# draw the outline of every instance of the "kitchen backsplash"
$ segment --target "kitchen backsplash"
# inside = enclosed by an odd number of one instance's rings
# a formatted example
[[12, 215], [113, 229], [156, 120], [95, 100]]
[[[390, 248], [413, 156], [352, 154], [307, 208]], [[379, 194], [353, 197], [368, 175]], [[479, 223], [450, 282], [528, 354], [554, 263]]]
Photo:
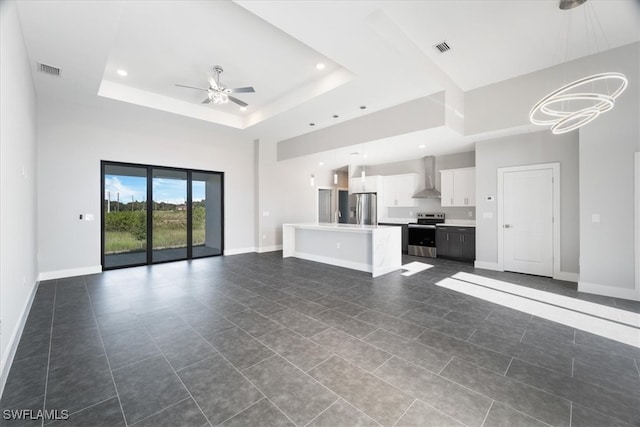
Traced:
[[[393, 218], [415, 218], [417, 212], [444, 212], [446, 216], [446, 219], [454, 219], [475, 220], [476, 216], [476, 207], [442, 207], [440, 203], [440, 199], [420, 199], [417, 207], [389, 207], [386, 217]], [[469, 216], [469, 212], [471, 212], [471, 216]]]

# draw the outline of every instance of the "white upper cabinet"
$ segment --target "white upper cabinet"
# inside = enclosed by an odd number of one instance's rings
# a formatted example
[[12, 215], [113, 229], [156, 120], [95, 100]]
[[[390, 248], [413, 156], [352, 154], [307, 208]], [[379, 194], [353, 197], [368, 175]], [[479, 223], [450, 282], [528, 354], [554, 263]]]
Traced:
[[476, 202], [475, 195], [475, 168], [469, 168], [441, 170], [441, 204], [443, 207], [456, 206], [475, 206]]
[[384, 202], [384, 206], [389, 207], [412, 207], [417, 206], [417, 200], [412, 197], [417, 191], [418, 187], [418, 174], [414, 173], [407, 174], [384, 176], [382, 194]]
[[[349, 184], [349, 193], [375, 192], [380, 193], [383, 189], [382, 176], [366, 176], [364, 180], [360, 177], [355, 177], [350, 179]], [[380, 198], [380, 194], [378, 194], [378, 198]]]

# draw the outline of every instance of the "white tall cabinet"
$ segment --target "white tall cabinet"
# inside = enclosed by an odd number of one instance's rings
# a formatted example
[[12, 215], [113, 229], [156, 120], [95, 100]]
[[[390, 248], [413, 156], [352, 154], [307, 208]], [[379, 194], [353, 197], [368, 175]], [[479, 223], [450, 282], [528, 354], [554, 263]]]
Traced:
[[475, 176], [476, 168], [468, 168], [441, 170], [441, 206], [446, 207], [475, 206], [476, 202], [475, 193]]

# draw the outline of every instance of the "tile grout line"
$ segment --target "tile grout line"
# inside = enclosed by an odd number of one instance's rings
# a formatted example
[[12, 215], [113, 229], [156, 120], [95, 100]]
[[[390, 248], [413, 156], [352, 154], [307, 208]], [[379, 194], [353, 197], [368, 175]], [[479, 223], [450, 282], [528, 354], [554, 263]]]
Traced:
[[638, 376], [640, 376], [640, 364], [638, 363], [638, 359], [634, 359], [634, 364], [635, 362], [636, 369], [638, 373]]
[[[158, 344], [155, 338], [149, 335], [153, 342], [160, 352], [161, 355], [169, 366], [173, 372], [175, 376], [180, 382], [183, 387], [200, 411], [209, 425], [211, 426], [213, 425], [207, 416], [202, 409], [200, 405], [193, 396], [191, 392], [178, 374], [176, 370], [170, 362], [162, 349]], [[174, 405], [170, 405], [157, 412], [161, 412]]]
[[511, 357], [511, 360], [510, 360], [508, 365], [503, 374], [503, 376], [506, 376], [508, 371], [509, 371], [509, 367], [510, 368], [512, 363], [515, 358], [516, 357]]
[[[439, 377], [459, 386], [474, 393], [484, 397], [489, 400], [496, 400], [491, 397], [473, 389], [463, 384], [458, 383], [452, 379], [446, 377], [438, 374]], [[569, 401], [569, 400], [559, 396], [554, 395], [546, 391], [530, 385], [516, 379], [510, 377], [506, 377], [518, 383], [534, 389], [545, 393], [564, 401]], [[539, 421], [544, 424], [548, 424], [530, 414], [514, 408], [510, 405], [502, 401], [498, 401], [503, 405], [508, 407], [518, 412], [526, 415]], [[468, 363], [480, 369], [488, 370], [480, 366], [464, 360], [460, 359], [462, 362]], [[421, 369], [425, 369], [416, 365], [414, 365]], [[490, 371], [493, 372], [497, 374], [495, 371]]]
[[576, 357], [572, 357], [571, 362], [572, 362], [571, 367], [571, 376], [573, 379], [574, 375], [575, 358]]
[[[216, 350], [223, 359], [239, 374], [250, 384], [263, 395], [263, 397], [267, 400], [290, 421], [296, 426], [298, 425], [283, 411], [279, 407], [258, 387], [244, 375], [244, 373], [240, 370], [232, 363], [207, 340], [201, 335], [199, 331], [195, 330], [196, 333], [212, 347]], [[262, 362], [267, 359], [273, 357], [271, 356], [257, 363], [256, 365]], [[244, 330], [236, 325], [239, 329], [246, 333]], [[266, 346], [269, 350], [274, 351]], [[234, 415], [234, 416], [239, 414], [240, 412]], [[275, 353], [279, 355], [276, 351]]]
[[520, 338], [519, 342], [522, 343], [527, 331], [525, 328], [524, 330], [521, 337]]
[[454, 354], [441, 369], [436, 373], [434, 373], [438, 376], [440, 376], [441, 372], [451, 363], [456, 356]]
[[130, 426], [134, 426], [168, 409], [176, 406], [190, 399], [191, 398], [187, 397], [185, 398], [180, 400], [149, 415], [139, 420], [132, 424]]
[[250, 404], [243, 408], [233, 415], [224, 420], [217, 424], [215, 425], [217, 426], [222, 425], [228, 421], [238, 416], [243, 413], [243, 412], [256, 405], [264, 400], [268, 400], [265, 396], [257, 401]]
[[414, 399], [411, 403], [403, 412], [392, 425], [392, 427], [395, 427], [396, 425], [404, 416], [415, 403], [415, 402], [419, 399], [415, 398]]
[[324, 413], [337, 404], [342, 398], [340, 397], [337, 399], [330, 405], [319, 413], [304, 425], [303, 427], [306, 427], [319, 417]]
[[492, 400], [492, 401], [489, 408], [488, 408], [487, 412], [484, 417], [480, 427], [483, 427], [486, 422], [486, 421], [491, 410], [495, 402], [495, 400]]
[[570, 401], [570, 406], [569, 423], [569, 427], [571, 427], [573, 423], [573, 401]]
[[87, 287], [86, 283], [84, 283], [85, 292], [86, 292], [89, 299], [89, 304], [91, 311], [93, 315], [93, 320], [96, 322], [98, 335], [104, 354], [112, 381], [116, 395], [123, 418], [126, 427], [129, 425], [125, 415], [115, 379], [109, 358], [107, 354], [106, 348], [103, 337], [102, 332], [99, 327], [99, 326], [93, 305], [93, 301]]
[[[51, 320], [48, 355], [47, 360], [47, 367], [45, 377], [45, 383], [43, 401], [42, 408], [45, 412], [46, 407], [48, 388], [48, 383], [50, 367], [51, 356], [53, 335], [53, 331], [55, 316], [55, 309], [57, 297], [57, 281], [56, 281], [54, 289], [53, 305], [52, 309]], [[44, 417], [40, 426], [44, 426], [45, 421]], [[38, 291], [36, 290], [36, 296]]]

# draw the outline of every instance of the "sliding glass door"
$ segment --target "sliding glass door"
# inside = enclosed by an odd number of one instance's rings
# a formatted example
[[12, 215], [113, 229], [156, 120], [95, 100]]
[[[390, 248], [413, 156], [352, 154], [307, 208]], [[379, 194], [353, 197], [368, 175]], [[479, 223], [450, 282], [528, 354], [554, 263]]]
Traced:
[[102, 162], [102, 264], [104, 269], [116, 268], [218, 255], [223, 254], [223, 173], [107, 162]]
[[188, 217], [187, 172], [180, 170], [152, 168], [152, 193], [153, 197], [152, 216], [152, 261], [157, 262], [187, 259], [187, 223]]
[[223, 240], [222, 227], [222, 175], [208, 172], [193, 172], [191, 181], [192, 187], [192, 220], [191, 224], [192, 236], [192, 258], [207, 256], [218, 255], [222, 255], [222, 244]]
[[111, 268], [124, 266], [145, 264], [147, 260], [147, 168], [138, 166], [110, 164], [103, 164], [103, 209], [102, 213], [103, 225], [103, 268]]

